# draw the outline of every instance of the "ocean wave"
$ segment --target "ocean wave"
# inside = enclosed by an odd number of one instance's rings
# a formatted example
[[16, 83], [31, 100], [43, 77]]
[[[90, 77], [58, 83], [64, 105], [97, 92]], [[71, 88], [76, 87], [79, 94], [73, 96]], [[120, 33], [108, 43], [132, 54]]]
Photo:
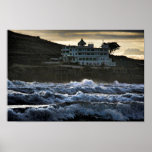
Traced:
[[[32, 82], [16, 81], [12, 81], [8, 80], [8, 105], [17, 105], [18, 108], [8, 108], [8, 120], [28, 120], [26, 121], [34, 120], [44, 120], [61, 121], [65, 120], [69, 121], [84, 120], [115, 120], [119, 121], [124, 120], [144, 120], [144, 84], [132, 84], [120, 83], [116, 81], [112, 83], [98, 83], [91, 80], [84, 79], [80, 82], [58, 83], [46, 83]], [[30, 106], [25, 108], [19, 106], [24, 105]], [[41, 107], [40, 105], [46, 105], [46, 107]], [[33, 106], [39, 105], [38, 108]]]
[[129, 93], [123, 94], [102, 94], [96, 93], [98, 94], [92, 93], [84, 93], [80, 91], [76, 92], [76, 94], [70, 95], [68, 94], [54, 93], [51, 91], [40, 91], [29, 94], [15, 91], [9, 90], [8, 91], [8, 104], [47, 104], [53, 103], [68, 102], [82, 101], [83, 102], [124, 102], [139, 101], [144, 102], [144, 95], [142, 94]]
[[88, 103], [76, 102], [74, 103], [67, 103], [56, 105], [50, 105], [46, 107], [42, 107], [36, 108], [33, 107], [29, 108], [9, 108], [8, 111], [8, 120], [11, 121], [34, 121], [32, 120], [39, 121], [78, 121], [76, 120], [82, 121], [86, 121], [90, 120], [97, 121], [101, 120], [110, 121], [124, 121], [143, 120], [144, 118], [144, 108], [143, 103], [131, 103], [123, 104], [119, 103], [115, 104], [101, 103]]
[[12, 81], [8, 80], [8, 89], [19, 90], [19, 91], [22, 90], [31, 89], [35, 91], [40, 90], [46, 90], [46, 89], [61, 93], [74, 94], [79, 91], [81, 91], [85, 93], [104, 93], [109, 94], [113, 93], [120, 94], [128, 92], [143, 93], [144, 93], [144, 85], [142, 84], [129, 84], [116, 82], [112, 83], [95, 83], [94, 81], [85, 79], [80, 82], [61, 83], [46, 83], [32, 82], [16, 81]]

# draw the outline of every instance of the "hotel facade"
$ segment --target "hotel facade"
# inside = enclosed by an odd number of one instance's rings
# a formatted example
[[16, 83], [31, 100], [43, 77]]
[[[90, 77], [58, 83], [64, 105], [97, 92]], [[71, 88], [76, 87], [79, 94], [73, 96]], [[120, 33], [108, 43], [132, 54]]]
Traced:
[[63, 48], [61, 50], [62, 61], [65, 63], [69, 63], [67, 64], [73, 63], [81, 65], [96, 66], [103, 66], [101, 65], [108, 66], [116, 66], [116, 63], [111, 61], [113, 60], [110, 58], [109, 57], [109, 46], [105, 43], [102, 44], [101, 48], [94, 48], [94, 45], [92, 44], [88, 44], [86, 47], [86, 44], [82, 38], [79, 43], [78, 41], [78, 46], [66, 46]]

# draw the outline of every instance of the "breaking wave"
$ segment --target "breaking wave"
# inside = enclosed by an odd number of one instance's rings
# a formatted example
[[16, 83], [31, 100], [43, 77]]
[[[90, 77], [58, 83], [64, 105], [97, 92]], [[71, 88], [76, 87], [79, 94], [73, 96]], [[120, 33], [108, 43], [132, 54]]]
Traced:
[[46, 83], [32, 82], [16, 81], [12, 81], [8, 80], [8, 106], [9, 104], [8, 113], [8, 120], [13, 121], [115, 121], [127, 121], [144, 120], [144, 84], [132, 84], [120, 83], [116, 81], [112, 83], [96, 83], [91, 80], [85, 79], [80, 82], [58, 83]]

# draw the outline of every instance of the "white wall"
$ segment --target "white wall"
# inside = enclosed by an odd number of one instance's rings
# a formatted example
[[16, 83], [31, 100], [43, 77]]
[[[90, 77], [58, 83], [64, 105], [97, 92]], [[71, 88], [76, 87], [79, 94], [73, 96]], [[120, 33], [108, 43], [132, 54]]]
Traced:
[[[102, 152], [152, 152], [152, 95], [151, 91], [152, 85], [152, 72], [150, 66], [152, 63], [152, 5], [152, 0], [0, 0], [0, 69], [0, 152]], [[145, 122], [71, 122], [7, 122], [7, 87], [6, 83], [7, 79], [7, 36], [6, 29], [76, 29], [145, 29]]]

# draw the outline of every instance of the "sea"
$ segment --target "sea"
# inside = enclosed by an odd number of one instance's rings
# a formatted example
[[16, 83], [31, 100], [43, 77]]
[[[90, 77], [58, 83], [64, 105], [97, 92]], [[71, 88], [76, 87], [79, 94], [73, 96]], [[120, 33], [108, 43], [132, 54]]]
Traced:
[[117, 80], [111, 83], [101, 82], [95, 82], [92, 80], [85, 79], [80, 82], [74, 81], [67, 83], [56, 83], [48, 82], [44, 83], [40, 82], [30, 82], [18, 81], [16, 80], [12, 81], [8, 80], [8, 121], [144, 121], [144, 84], [135, 84], [119, 83]]

